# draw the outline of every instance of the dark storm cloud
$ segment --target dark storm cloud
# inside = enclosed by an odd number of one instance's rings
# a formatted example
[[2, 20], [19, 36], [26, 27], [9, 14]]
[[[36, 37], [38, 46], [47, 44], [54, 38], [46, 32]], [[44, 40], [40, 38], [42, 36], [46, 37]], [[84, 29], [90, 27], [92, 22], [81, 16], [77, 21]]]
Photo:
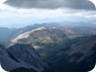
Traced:
[[40, 8], [45, 9], [43, 8], [47, 9], [51, 9], [62, 8], [67, 8], [80, 9], [92, 10], [96, 9], [95, 8], [94, 4], [87, 0], [9, 0], [5, 3], [8, 4], [12, 6], [23, 8]]

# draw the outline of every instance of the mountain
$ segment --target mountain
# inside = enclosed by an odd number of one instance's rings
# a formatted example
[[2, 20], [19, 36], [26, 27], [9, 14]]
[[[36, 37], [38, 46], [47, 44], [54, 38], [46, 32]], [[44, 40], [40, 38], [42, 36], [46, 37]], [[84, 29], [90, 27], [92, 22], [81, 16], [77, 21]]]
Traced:
[[[60, 46], [64, 47], [75, 43], [81, 40], [87, 36], [95, 35], [96, 33], [96, 26], [93, 25], [89, 23], [85, 23], [81, 22], [80, 23], [70, 22], [66, 22], [62, 23], [49, 23], [39, 24], [35, 24], [30, 26], [19, 28], [15, 29], [17, 28], [9, 29], [11, 28], [7, 28], [7, 29], [8, 30], [4, 29], [5, 31], [4, 34], [2, 33], [1, 34], [0, 44], [4, 44], [7, 48], [8, 47], [17, 43], [24, 44], [30, 44], [36, 49], [37, 49], [41, 56], [46, 58], [47, 57], [50, 55], [50, 52], [53, 53], [56, 51], [57, 51], [61, 48]], [[11, 33], [9, 33], [7, 31], [8, 31]], [[4, 31], [0, 31], [2, 32], [3, 32]]]
[[[41, 40], [40, 43], [42, 40], [42, 38], [47, 40], [44, 41], [44, 42], [49, 40], [50, 42], [50, 36], [53, 36], [51, 37], [56, 38], [57, 35], [57, 38], [66, 37], [69, 39], [73, 39], [77, 37], [86, 36], [92, 35], [96, 34], [95, 30], [96, 30], [95, 26], [88, 26], [90, 25], [86, 26], [78, 25], [79, 24], [76, 25], [72, 24], [74, 25], [60, 24], [52, 23], [54, 24], [37, 24], [33, 26], [30, 26], [20, 29], [21, 30], [19, 34], [17, 35], [16, 33], [15, 37], [14, 37], [10, 40], [15, 43], [18, 42], [31, 43], [30, 40], [31, 39], [35, 39], [35, 42], [37, 38], [39, 42], [39, 40]], [[60, 34], [61, 36], [62, 37], [59, 36]], [[48, 34], [48, 38], [47, 36]]]
[[[63, 47], [65, 47], [73, 44], [78, 42], [82, 40], [88, 36], [95, 35], [96, 33], [96, 26], [91, 25], [93, 24], [81, 22], [80, 23], [70, 22], [65, 22], [63, 23], [49, 23], [39, 24], [35, 24], [31, 26], [23, 27], [24, 28], [13, 29], [13, 31], [11, 35], [6, 40], [2, 42], [2, 41], [1, 39], [0, 44], [4, 44], [7, 48], [8, 47], [17, 43], [24, 44], [28, 44], [32, 45], [40, 54], [42, 58], [43, 57], [45, 59], [55, 52], [59, 50]], [[4, 36], [8, 37], [6, 36], [8, 36], [6, 32]], [[5, 40], [5, 37], [4, 38]]]
[[9, 45], [9, 46], [15, 44], [15, 43], [26, 44], [31, 44], [40, 54], [43, 58], [45, 58], [49, 56], [50, 54], [55, 52], [56, 51], [60, 50], [60, 48], [65, 47], [69, 45], [73, 44], [83, 39], [87, 36], [88, 36], [96, 34], [95, 30], [96, 30], [95, 26], [85, 26], [73, 24], [73, 26], [70, 22], [71, 25], [63, 24], [58, 24], [55, 23], [51, 24], [44, 24], [36, 25], [35, 27], [35, 24], [33, 29], [32, 26], [27, 27], [23, 28], [24, 33], [22, 33], [18, 35], [15, 38], [11, 39], [11, 43], [9, 42], [8, 41]]
[[[74, 34], [77, 34], [78, 36], [85, 35], [96, 34], [95, 30], [96, 32], [96, 25], [95, 25], [91, 22], [64, 22], [62, 23], [48, 23], [36, 24], [24, 27], [20, 28], [10, 28], [0, 27], [0, 35], [1, 33], [0, 37], [0, 41], [9, 41], [13, 39], [14, 39], [20, 35], [24, 33], [29, 32], [35, 29], [39, 28], [43, 26], [50, 28], [53, 28], [63, 30], [68, 36], [69, 34], [69, 37], [74, 37]], [[70, 35], [71, 33], [71, 36]]]
[[3, 41], [10, 40], [10, 38], [14, 32], [16, 30], [7, 28], [0, 27], [0, 41]]
[[43, 61], [40, 57], [40, 56], [37, 51], [33, 48], [32, 47], [31, 45], [27, 44], [17, 44], [13, 46], [11, 46], [11, 47], [7, 49], [2, 45], [0, 45], [0, 63], [3, 69], [7, 71], [14, 72], [39, 72], [43, 71], [46, 66], [47, 68], [47, 64], [44, 62]]
[[82, 40], [71, 45], [66, 47], [62, 46], [59, 46], [59, 48], [62, 47], [61, 49], [55, 52], [51, 55], [49, 56], [51, 57], [47, 58], [45, 62], [43, 60], [37, 51], [29, 44], [16, 44], [6, 49], [3, 45], [0, 45], [0, 61], [1, 65], [6, 71], [15, 72], [87, 72], [91, 70], [92, 70], [95, 65], [96, 61], [96, 35], [92, 36], [87, 37]]
[[38, 27], [39, 27], [39, 24], [35, 24], [35, 25], [23, 27], [24, 28], [12, 28], [0, 27], [0, 35], [1, 33], [0, 37], [0, 41], [4, 41], [2, 42], [7, 41], [8, 41], [12, 39], [25, 32], [29, 31]]
[[95, 65], [96, 61], [96, 35], [94, 36], [88, 37], [79, 42], [75, 44], [73, 44], [67, 47], [64, 47], [60, 50], [56, 52], [47, 59], [46, 59], [48, 63], [53, 70], [53, 72], [87, 72], [93, 69]]

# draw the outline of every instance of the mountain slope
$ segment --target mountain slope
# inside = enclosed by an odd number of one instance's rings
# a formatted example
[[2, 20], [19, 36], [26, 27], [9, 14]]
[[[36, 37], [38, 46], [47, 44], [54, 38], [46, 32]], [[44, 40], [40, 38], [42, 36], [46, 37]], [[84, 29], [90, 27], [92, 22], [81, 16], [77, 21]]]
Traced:
[[32, 30], [39, 27], [40, 25], [39, 24], [35, 24], [35, 25], [23, 27], [24, 28], [12, 28], [0, 27], [0, 35], [1, 33], [0, 37], [0, 41], [8, 41], [16, 37], [21, 34]]
[[6, 71], [19, 72], [23, 72], [21, 71], [26, 72], [40, 72], [44, 70], [44, 67], [48, 66], [46, 65], [48, 64], [44, 63], [40, 57], [40, 56], [33, 47], [32, 49], [32, 46], [28, 44], [23, 45], [25, 44], [21, 45], [23, 44], [16, 44], [16, 45], [9, 47], [11, 48], [6, 49], [4, 46], [0, 45], [0, 63], [4, 70], [5, 68]]
[[[77, 27], [75, 26], [68, 26], [61, 24], [42, 24], [38, 25], [40, 24], [35, 24], [35, 25], [24, 27], [25, 28], [16, 29], [12, 35], [13, 36], [9, 36], [12, 37], [8, 39], [12, 41], [3, 42], [1, 41], [0, 43], [6, 45], [4, 46], [8, 47], [15, 44], [15, 43], [26, 44], [30, 44], [39, 51], [39, 52], [42, 57], [46, 57], [49, 56], [50, 52], [52, 53], [59, 50], [60, 48], [58, 47], [62, 46], [66, 46], [74, 43], [77, 42], [82, 39], [82, 36], [87, 36], [82, 34], [83, 33], [78, 34], [76, 31], [77, 30], [77, 32], [79, 28], [77, 29], [75, 28]], [[89, 32], [88, 36], [90, 34]], [[76, 29], [76, 30], [73, 30], [75, 29]], [[6, 34], [5, 36], [7, 36]]]
[[[21, 32], [22, 33], [17, 34], [14, 36], [13, 37], [11, 40], [13, 43], [19, 43], [17, 42], [24, 43], [28, 43], [32, 44], [39, 41], [41, 42], [45, 42], [46, 44], [46, 42], [50, 43], [52, 41], [50, 40], [57, 42], [55, 41], [59, 42], [57, 41], [65, 37], [69, 39], [73, 39], [77, 37], [86, 36], [92, 35], [96, 34], [95, 29], [96, 31], [96, 28], [92, 26], [91, 27], [89, 26], [81, 26], [83, 25], [80, 26], [76, 25], [78, 26], [72, 25], [58, 24], [39, 24], [41, 25], [38, 25], [34, 26], [36, 25], [27, 27], [21, 29], [20, 33]], [[59, 39], [56, 38], [61, 38]]]
[[39, 24], [41, 25], [36, 25], [36, 27], [33, 27], [33, 30], [32, 27], [28, 26], [30, 27], [26, 27], [22, 30], [25, 32], [18, 35], [15, 38], [11, 39], [11, 43], [9, 42], [8, 41], [9, 45], [9, 46], [15, 44], [15, 43], [26, 44], [30, 44], [39, 52], [41, 56], [46, 58], [47, 57], [52, 53], [53, 53], [59, 50], [63, 47], [65, 47], [69, 45], [73, 44], [83, 39], [87, 36], [93, 35], [96, 34], [95, 29], [96, 31], [96, 28], [92, 26], [84, 26], [80, 25], [82, 26], [75, 25], [55, 24]]
[[48, 58], [48, 62], [51, 67], [52, 69], [53, 67], [54, 72], [59, 72], [57, 71], [64, 72], [86, 72], [90, 70], [95, 66], [96, 60], [96, 36], [91, 36], [93, 37], [89, 37], [77, 43], [67, 47], [63, 48], [55, 53], [50, 57]]

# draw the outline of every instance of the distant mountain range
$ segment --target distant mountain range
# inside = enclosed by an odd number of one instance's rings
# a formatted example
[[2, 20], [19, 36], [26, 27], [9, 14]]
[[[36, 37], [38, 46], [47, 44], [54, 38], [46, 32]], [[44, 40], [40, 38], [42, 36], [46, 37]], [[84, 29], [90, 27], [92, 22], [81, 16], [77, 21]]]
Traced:
[[27, 32], [31, 32], [33, 30], [34, 32], [34, 29], [39, 29], [37, 28], [45, 27], [47, 31], [47, 29], [49, 29], [54, 30], [52, 29], [56, 30], [56, 29], [61, 31], [65, 31], [63, 32], [68, 35], [72, 34], [70, 35], [74, 34], [73, 35], [75, 34], [78, 35], [76, 34], [81, 35], [85, 35], [96, 34], [95, 30], [96, 32], [96, 27], [95, 29], [96, 25], [93, 24], [92, 22], [92, 24], [89, 22], [90, 23], [86, 22], [88, 23], [84, 22], [66, 22], [62, 23], [58, 24], [60, 23], [51, 23], [47, 24], [49, 23], [39, 24], [35, 24], [31, 26], [28, 26], [20, 28], [8, 28], [0, 27], [0, 35], [1, 33], [0, 37], [0, 41], [8, 41], [14, 39], [19, 36], [26, 33]]
[[45, 59], [51, 55], [55, 52], [59, 50], [63, 47], [66, 47], [73, 44], [78, 42], [86, 38], [88, 37], [86, 36], [91, 36], [96, 34], [96, 26], [89, 24], [79, 22], [81, 23], [64, 22], [66, 23], [55, 24], [57, 23], [47, 24], [49, 23], [41, 24], [34, 24], [34, 25], [21, 28], [16, 29], [16, 28], [11, 29], [7, 28], [1, 28], [1, 33], [0, 38], [1, 42], [0, 43], [6, 45], [4, 46], [8, 47], [17, 43], [22, 44], [31, 44], [40, 54], [43, 59]]
[[0, 33], [1, 33], [0, 37], [0, 41], [8, 41], [12, 39], [25, 32], [29, 31], [38, 27], [40, 25], [31, 25], [33, 26], [29, 26], [21, 28], [8, 28], [0, 27]]

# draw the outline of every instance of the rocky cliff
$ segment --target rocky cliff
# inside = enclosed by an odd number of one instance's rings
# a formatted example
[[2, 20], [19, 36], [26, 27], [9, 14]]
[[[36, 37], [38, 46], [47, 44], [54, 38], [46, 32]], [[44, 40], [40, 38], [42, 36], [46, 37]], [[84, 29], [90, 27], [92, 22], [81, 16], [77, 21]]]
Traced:
[[36, 49], [32, 48], [32, 46], [28, 44], [23, 44], [25, 45], [21, 44], [16, 44], [16, 45], [9, 47], [11, 48], [6, 49], [4, 46], [0, 45], [0, 62], [3, 69], [7, 71], [16, 72], [23, 72], [21, 71], [26, 72], [31, 72], [29, 71], [34, 72], [40, 72], [44, 70], [44, 66], [46, 66], [46, 65], [41, 59], [39, 55], [35, 50]]

